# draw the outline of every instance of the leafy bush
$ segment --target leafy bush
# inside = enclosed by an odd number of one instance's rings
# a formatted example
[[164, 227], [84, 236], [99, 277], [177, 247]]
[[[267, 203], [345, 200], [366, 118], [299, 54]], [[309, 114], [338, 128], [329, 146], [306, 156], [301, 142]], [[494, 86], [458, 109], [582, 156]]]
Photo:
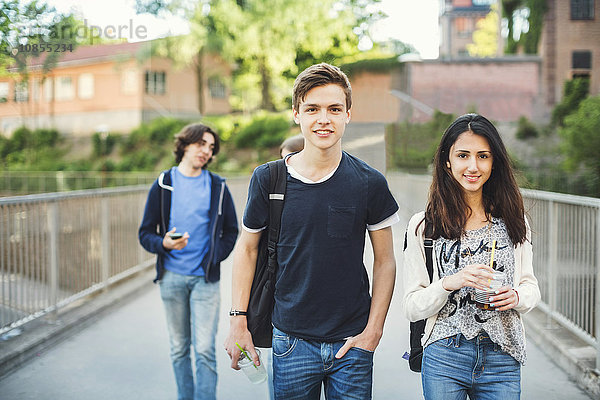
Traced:
[[582, 101], [577, 111], [566, 118], [564, 124], [564, 128], [560, 129], [559, 133], [564, 139], [564, 143], [563, 150], [571, 167], [575, 168], [582, 164], [600, 174], [600, 157], [597, 156], [600, 151], [600, 96], [595, 96]]
[[432, 161], [436, 149], [443, 133], [453, 120], [455, 116], [451, 114], [446, 114], [436, 110], [431, 120], [425, 123], [417, 124], [406, 123], [400, 124], [393, 124], [387, 127], [387, 137], [388, 153], [391, 159], [390, 161], [391, 167], [402, 168], [414, 168], [425, 169]]
[[159, 148], [152, 151], [145, 149], [126, 155], [116, 166], [116, 170], [121, 171], [155, 171], [156, 165], [167, 152], [165, 149]]
[[132, 131], [121, 147], [121, 154], [126, 154], [135, 149], [150, 145], [160, 145], [173, 141], [174, 135], [178, 133], [189, 121], [166, 117], [164, 118], [158, 118], [146, 123], [141, 124], [140, 126]]
[[593, 197], [600, 197], [600, 178], [594, 171], [582, 169], [573, 170], [569, 172], [557, 165], [552, 166], [547, 165], [540, 167], [528, 167], [523, 170], [523, 174], [526, 178], [526, 182], [519, 182], [520, 186], [524, 186], [528, 188], [561, 193], [565, 193]]
[[564, 87], [563, 99], [560, 103], [556, 105], [552, 112], [552, 123], [560, 127], [564, 126], [564, 121], [567, 116], [576, 111], [580, 103], [588, 96], [589, 90], [589, 78], [575, 78], [565, 82]]
[[111, 153], [117, 141], [117, 137], [115, 135], [100, 133], [95, 133], [92, 137], [93, 155], [97, 157], [101, 157], [107, 155]]
[[23, 126], [16, 129], [13, 133], [10, 139], [7, 139], [8, 144], [7, 153], [10, 152], [21, 151], [27, 149], [35, 149], [41, 147], [52, 147], [59, 143], [59, 134], [57, 130], [53, 129], [37, 129], [33, 131]]
[[237, 130], [239, 130], [240, 125], [239, 118], [234, 117], [230, 115], [226, 115], [222, 116], [207, 116], [202, 119], [202, 123], [208, 126], [212, 129], [218, 134], [221, 141], [226, 142], [230, 140]]
[[516, 134], [516, 138], [523, 140], [538, 137], [538, 131], [535, 125], [524, 116], [521, 116], [518, 121], [518, 124]]
[[60, 141], [60, 136], [59, 132], [55, 129], [37, 129], [33, 131], [33, 142], [34, 146], [39, 147], [41, 146], [50, 147], [56, 146]]
[[241, 128], [234, 138], [235, 145], [239, 148], [248, 148], [253, 147], [257, 148], [277, 146], [285, 139], [290, 129], [291, 124], [287, 117], [282, 114], [273, 114], [259, 113], [249, 123]]
[[60, 141], [60, 134], [54, 129], [41, 129], [31, 130], [25, 127], [21, 127], [14, 131], [10, 138], [3, 138], [0, 142], [0, 154], [2, 158], [2, 162], [5, 168], [15, 170], [44, 170], [49, 169], [53, 170], [64, 167], [64, 163], [60, 159], [65, 153], [64, 149], [56, 148]]

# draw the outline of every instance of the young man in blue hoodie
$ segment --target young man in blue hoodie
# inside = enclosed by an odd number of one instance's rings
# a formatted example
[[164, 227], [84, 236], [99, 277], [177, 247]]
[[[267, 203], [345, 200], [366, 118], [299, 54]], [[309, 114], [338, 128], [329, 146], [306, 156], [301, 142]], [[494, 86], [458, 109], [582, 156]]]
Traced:
[[[175, 152], [177, 166], [161, 173], [150, 189], [139, 233], [139, 241], [146, 250], [157, 255], [155, 282], [159, 282], [161, 296], [165, 309], [170, 341], [170, 353], [180, 400], [215, 400], [217, 377], [215, 350], [215, 337], [218, 325], [220, 264], [232, 251], [238, 232], [237, 218], [232, 198], [224, 179], [208, 171], [205, 167], [219, 151], [219, 136], [207, 126], [199, 124], [185, 126], [175, 137]], [[194, 350], [195, 374], [194, 379], [190, 353], [192, 345]]]

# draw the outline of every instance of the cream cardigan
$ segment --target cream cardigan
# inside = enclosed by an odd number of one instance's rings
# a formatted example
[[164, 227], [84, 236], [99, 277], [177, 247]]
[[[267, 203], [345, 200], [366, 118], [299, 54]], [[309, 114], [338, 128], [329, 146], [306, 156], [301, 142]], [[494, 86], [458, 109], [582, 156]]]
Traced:
[[[402, 308], [407, 318], [411, 321], [416, 321], [427, 318], [422, 344], [426, 343], [433, 329], [438, 313], [446, 303], [449, 295], [452, 291], [445, 290], [442, 286], [442, 281], [439, 279], [437, 257], [434, 256], [433, 280], [430, 284], [425, 261], [425, 255], [423, 246], [424, 236], [423, 238], [424, 222], [420, 225], [417, 233], [415, 234], [416, 227], [424, 219], [424, 212], [419, 212], [410, 219], [407, 230], [406, 250], [404, 250], [403, 277], [404, 296], [402, 302]], [[527, 227], [527, 239], [523, 244], [515, 246], [515, 274], [513, 282], [517, 283], [514, 288], [518, 293], [519, 303], [515, 308], [521, 319], [521, 314], [527, 313], [537, 305], [541, 297], [537, 280], [533, 274], [532, 257], [531, 232], [526, 219]]]

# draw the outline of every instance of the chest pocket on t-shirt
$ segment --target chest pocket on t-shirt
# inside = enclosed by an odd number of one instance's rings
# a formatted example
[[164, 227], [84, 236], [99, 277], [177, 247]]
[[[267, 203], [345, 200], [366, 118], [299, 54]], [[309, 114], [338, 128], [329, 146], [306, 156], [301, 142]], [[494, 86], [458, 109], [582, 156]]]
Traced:
[[351, 235], [354, 224], [356, 209], [355, 207], [349, 207], [329, 206], [327, 226], [327, 231], [329, 236], [335, 238], [346, 238]]

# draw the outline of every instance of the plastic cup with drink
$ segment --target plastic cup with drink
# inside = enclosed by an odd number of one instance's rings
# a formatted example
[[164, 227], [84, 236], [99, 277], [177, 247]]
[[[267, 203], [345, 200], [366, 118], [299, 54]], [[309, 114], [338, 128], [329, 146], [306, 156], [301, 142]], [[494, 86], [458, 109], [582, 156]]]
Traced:
[[[484, 290], [479, 289], [475, 288], [475, 302], [477, 307], [481, 309], [494, 311], [495, 307], [490, 306], [491, 302], [490, 302], [489, 298], [494, 295], [496, 291], [503, 286], [506, 279], [506, 273], [502, 271], [494, 271], [493, 278], [489, 281], [490, 285], [490, 289]], [[490, 263], [490, 267], [493, 267], [494, 258], [496, 243], [495, 239], [492, 244]]]
[[[236, 345], [240, 348], [241, 352], [240, 357], [238, 361], [238, 365], [242, 371], [246, 374], [251, 383], [258, 384], [264, 382], [267, 378], [267, 374], [266, 370], [262, 361], [261, 361], [259, 366], [255, 365], [252, 359], [246, 351], [236, 342]], [[258, 355], [260, 360], [260, 349], [255, 349]]]

